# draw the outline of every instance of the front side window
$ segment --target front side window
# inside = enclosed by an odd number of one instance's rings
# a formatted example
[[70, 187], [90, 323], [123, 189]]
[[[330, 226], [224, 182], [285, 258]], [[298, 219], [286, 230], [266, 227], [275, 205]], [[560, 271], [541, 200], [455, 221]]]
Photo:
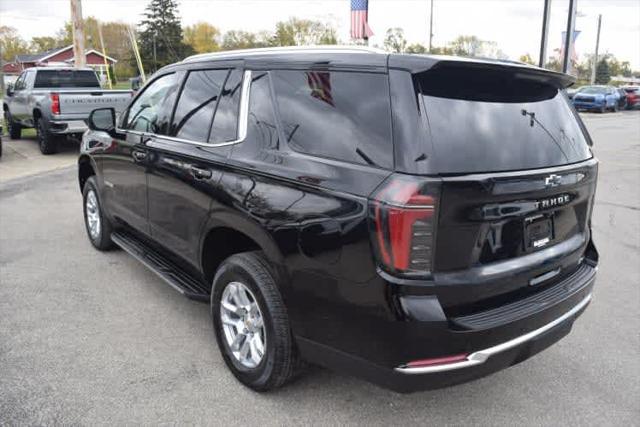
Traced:
[[299, 71], [295, 70], [277, 70], [272, 72], [277, 102], [281, 117], [283, 129], [287, 142], [294, 150], [313, 155], [374, 166], [389, 167], [393, 165], [389, 87], [387, 75], [383, 74], [316, 70]]
[[177, 89], [177, 79], [175, 74], [168, 74], [158, 78], [149, 85], [132, 104], [129, 110], [124, 127], [127, 129], [158, 134], [164, 134], [166, 131], [165, 120], [168, 110], [169, 116], [172, 108], [172, 103], [173, 95]]
[[219, 97], [229, 72], [227, 69], [221, 70], [198, 70], [189, 72], [185, 84], [178, 101], [172, 122], [172, 133], [176, 137], [198, 142], [206, 142], [217, 105], [219, 101]]
[[25, 79], [26, 73], [27, 72], [23, 72], [18, 78], [14, 84], [14, 91], [20, 90], [23, 89], [23, 84]]

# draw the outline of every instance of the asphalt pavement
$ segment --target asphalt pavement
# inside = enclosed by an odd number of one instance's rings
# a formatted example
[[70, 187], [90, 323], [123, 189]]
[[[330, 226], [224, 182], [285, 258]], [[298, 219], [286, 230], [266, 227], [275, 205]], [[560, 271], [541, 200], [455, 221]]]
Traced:
[[[640, 417], [640, 160], [640, 112], [583, 115], [595, 142], [595, 151], [602, 164], [592, 228], [602, 258], [593, 302], [566, 338], [534, 358], [489, 377], [455, 387], [407, 395], [397, 394], [356, 379], [314, 367], [296, 383], [271, 393], [259, 394], [242, 387], [226, 369], [215, 343], [207, 305], [183, 298], [123, 251], [101, 253], [93, 249], [85, 235], [75, 168], [53, 160], [1, 158], [0, 171], [8, 169], [4, 161], [16, 162], [13, 169], [30, 171], [0, 177], [0, 425], [81, 424], [157, 424], [161, 423], [247, 425], [317, 424], [402, 425], [415, 424], [438, 425], [638, 425]], [[54, 162], [56, 167], [32, 165], [20, 169], [19, 162]], [[22, 149], [35, 147], [34, 139], [22, 140]]]

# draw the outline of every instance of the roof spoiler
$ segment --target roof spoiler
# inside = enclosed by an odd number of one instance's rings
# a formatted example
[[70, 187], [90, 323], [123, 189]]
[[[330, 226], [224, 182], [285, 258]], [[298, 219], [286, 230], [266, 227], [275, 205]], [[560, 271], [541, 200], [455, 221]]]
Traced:
[[438, 70], [445, 73], [448, 68], [452, 71], [465, 69], [470, 71], [474, 70], [502, 72], [506, 72], [519, 79], [535, 81], [553, 86], [559, 89], [563, 89], [568, 87], [575, 83], [575, 79], [573, 76], [548, 70], [527, 64], [513, 61], [504, 61], [459, 57], [428, 55], [397, 55], [393, 54], [389, 56], [389, 67], [404, 69], [414, 73], [419, 73], [431, 70]]

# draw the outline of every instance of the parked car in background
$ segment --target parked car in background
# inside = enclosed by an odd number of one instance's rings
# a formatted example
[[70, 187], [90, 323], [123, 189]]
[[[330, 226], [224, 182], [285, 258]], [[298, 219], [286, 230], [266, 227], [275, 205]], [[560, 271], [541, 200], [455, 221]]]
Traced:
[[10, 138], [17, 139], [21, 137], [21, 129], [26, 128], [35, 128], [40, 149], [43, 154], [51, 154], [56, 152], [59, 139], [70, 135], [80, 139], [82, 134], [87, 130], [86, 120], [92, 110], [98, 107], [112, 107], [118, 112], [123, 110], [132, 98], [132, 92], [127, 90], [102, 90], [99, 79], [92, 68], [80, 69], [55, 66], [56, 67], [37, 67], [29, 68], [22, 72], [13, 86], [7, 89], [3, 104], [4, 117]]
[[2, 142], [3, 128], [2, 124], [0, 124], [0, 157], [2, 157]]
[[626, 92], [621, 88], [615, 88], [615, 90], [618, 96], [618, 109], [623, 110], [627, 108], [627, 99]]
[[117, 244], [186, 296], [209, 303], [218, 346], [227, 365], [240, 382], [260, 392], [281, 386], [295, 376], [303, 359], [401, 391], [447, 386], [477, 378], [520, 362], [563, 338], [590, 302], [599, 258], [590, 233], [598, 166], [587, 130], [562, 91], [573, 82], [573, 77], [527, 65], [452, 57], [404, 55], [353, 47], [263, 49], [198, 55], [158, 70], [118, 119], [113, 108], [93, 110], [82, 144], [78, 173], [88, 240], [100, 251]]
[[615, 111], [619, 111], [619, 100], [620, 96], [615, 87], [611, 86], [597, 85], [583, 86], [573, 97], [573, 105], [578, 110], [599, 111], [597, 112], [603, 113], [608, 110]]
[[580, 87], [576, 88], [567, 88], [565, 92], [566, 92], [567, 96], [569, 99], [573, 99], [574, 95], [582, 88]]
[[640, 108], [640, 86], [626, 86], [621, 88], [624, 90], [627, 102], [627, 109], [633, 109]]

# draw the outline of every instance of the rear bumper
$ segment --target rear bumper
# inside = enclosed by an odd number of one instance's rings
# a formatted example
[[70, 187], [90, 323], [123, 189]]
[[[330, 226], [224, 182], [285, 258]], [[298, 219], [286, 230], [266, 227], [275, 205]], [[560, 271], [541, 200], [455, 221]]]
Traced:
[[89, 128], [84, 120], [53, 120], [49, 122], [49, 131], [54, 134], [80, 134], [85, 132]]
[[[584, 263], [574, 274], [527, 299], [513, 302], [510, 310], [487, 310], [482, 321], [473, 316], [465, 316], [466, 324], [453, 318], [442, 318], [443, 313], [435, 297], [420, 296], [413, 298], [410, 304], [402, 304], [407, 316], [401, 320], [367, 319], [360, 324], [359, 331], [342, 322], [340, 330], [332, 332], [341, 341], [327, 345], [304, 337], [296, 336], [302, 356], [310, 361], [350, 375], [356, 376], [398, 392], [412, 392], [449, 386], [473, 380], [519, 363], [552, 345], [570, 332], [574, 321], [590, 303], [597, 267]], [[450, 363], [422, 365], [411, 362], [449, 357], [453, 355], [463, 355]]]
[[431, 365], [432, 366], [413, 367], [405, 365], [396, 367], [394, 371], [408, 375], [419, 375], [451, 371], [468, 368], [485, 363], [491, 357], [496, 357], [510, 350], [527, 345], [538, 340], [543, 336], [557, 327], [568, 321], [573, 321], [578, 314], [584, 310], [591, 300], [591, 294], [589, 294], [570, 310], [558, 318], [537, 329], [491, 347], [476, 351], [466, 356], [465, 360], [452, 363]]

